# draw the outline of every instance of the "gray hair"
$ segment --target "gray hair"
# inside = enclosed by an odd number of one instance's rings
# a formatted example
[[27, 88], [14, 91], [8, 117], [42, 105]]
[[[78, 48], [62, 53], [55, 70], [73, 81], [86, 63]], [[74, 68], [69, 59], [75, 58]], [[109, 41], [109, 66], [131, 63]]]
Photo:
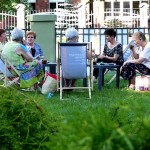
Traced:
[[137, 32], [132, 35], [135, 36], [140, 39], [142, 39], [142, 41], [146, 41], [146, 38], [144, 33], [140, 31]]
[[11, 33], [12, 39], [13, 40], [21, 41], [23, 39], [24, 35], [25, 35], [23, 30], [16, 28], [15, 27]]
[[78, 35], [79, 35], [77, 30], [75, 28], [71, 27], [72, 28], [68, 28], [66, 31], [65, 35], [67, 40], [70, 39], [75, 38], [73, 37], [78, 37]]

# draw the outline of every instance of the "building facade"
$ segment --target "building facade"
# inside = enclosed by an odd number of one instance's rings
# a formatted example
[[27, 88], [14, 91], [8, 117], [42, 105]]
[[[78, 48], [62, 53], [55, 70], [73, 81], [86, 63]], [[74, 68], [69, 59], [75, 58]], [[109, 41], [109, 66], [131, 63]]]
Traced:
[[[85, 19], [86, 17], [86, 23], [92, 27], [108, 26], [107, 25], [108, 21], [109, 23], [113, 20], [117, 20], [119, 22], [124, 22], [121, 24], [125, 24], [126, 26], [125, 21], [131, 28], [133, 25], [140, 24], [140, 4], [145, 3], [148, 5], [148, 13], [144, 15], [150, 16], [149, 15], [150, 9], [149, 11], [150, 0], [89, 0], [72, 0], [73, 5], [80, 9], [80, 11], [83, 6], [83, 8], [82, 10], [86, 13]], [[66, 0], [28, 0], [28, 3], [32, 4], [33, 10], [52, 10], [61, 8], [64, 9], [68, 7], [68, 4], [64, 1]], [[83, 10], [84, 8], [87, 10]]]

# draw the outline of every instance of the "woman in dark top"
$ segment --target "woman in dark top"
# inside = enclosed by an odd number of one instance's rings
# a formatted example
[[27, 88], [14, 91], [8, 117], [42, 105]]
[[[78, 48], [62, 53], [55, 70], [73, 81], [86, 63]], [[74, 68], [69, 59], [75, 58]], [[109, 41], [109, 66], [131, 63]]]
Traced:
[[[107, 42], [104, 47], [104, 49], [102, 54], [98, 56], [96, 64], [97, 63], [101, 62], [108, 63], [116, 63], [118, 65], [122, 66], [124, 61], [123, 56], [123, 49], [122, 44], [117, 41], [116, 42], [115, 36], [116, 38], [116, 31], [113, 30], [115, 29], [106, 29], [104, 33], [106, 37]], [[97, 79], [98, 75], [98, 70], [99, 72], [98, 68], [95, 68], [93, 72], [94, 80]]]

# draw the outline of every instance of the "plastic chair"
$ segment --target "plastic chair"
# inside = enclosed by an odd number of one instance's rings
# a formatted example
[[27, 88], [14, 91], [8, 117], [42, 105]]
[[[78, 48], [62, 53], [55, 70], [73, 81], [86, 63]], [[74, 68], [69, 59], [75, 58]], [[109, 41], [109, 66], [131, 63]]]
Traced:
[[[91, 91], [93, 88], [93, 83], [92, 79], [93, 73], [93, 67], [92, 58], [88, 59], [87, 58], [87, 49], [89, 49], [89, 51], [92, 55], [92, 48], [91, 43], [58, 43], [58, 50], [57, 69], [57, 75], [60, 79], [60, 83], [59, 81], [56, 89], [60, 91], [60, 99], [62, 99], [63, 90], [76, 89], [87, 89], [89, 93], [89, 97], [91, 100]], [[88, 79], [88, 86], [72, 87], [64, 87], [62, 83], [64, 78], [67, 79], [71, 80], [72, 79]]]

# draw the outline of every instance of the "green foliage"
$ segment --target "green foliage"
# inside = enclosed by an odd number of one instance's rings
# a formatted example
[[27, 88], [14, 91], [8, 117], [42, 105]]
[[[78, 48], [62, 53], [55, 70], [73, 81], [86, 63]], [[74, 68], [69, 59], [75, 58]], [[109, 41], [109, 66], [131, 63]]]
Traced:
[[30, 9], [30, 5], [26, 2], [28, 2], [28, 0], [0, 0], [0, 10], [7, 11], [11, 11], [9, 12], [16, 11], [15, 5], [16, 6], [17, 4], [21, 4], [20, 3], [25, 5], [26, 7], [26, 9]]
[[[68, 111], [69, 115], [65, 117], [61, 125], [60, 131], [59, 131], [57, 136], [52, 139], [53, 146], [52, 147], [57, 150], [57, 149], [62, 150], [71, 150], [69, 149], [78, 150], [97, 150], [99, 149], [114, 150], [118, 149], [119, 150], [149, 149], [150, 148], [149, 141], [149, 137], [147, 134], [150, 130], [148, 125], [149, 119], [142, 119], [143, 115], [143, 109], [139, 110], [138, 105], [133, 102], [131, 102], [128, 104], [125, 102], [118, 104], [110, 106], [111, 107], [104, 108], [105, 102], [102, 106], [98, 105], [96, 108], [92, 106], [90, 107], [88, 103], [86, 110], [82, 105], [78, 111], [77, 110], [77, 106], [73, 106], [76, 107], [73, 111]], [[132, 109], [133, 105], [135, 108]]]
[[47, 148], [46, 143], [50, 141], [50, 135], [55, 133], [55, 129], [54, 124], [50, 124], [50, 119], [46, 115], [44, 109], [33, 99], [31, 97], [29, 98], [17, 91], [12, 89], [9, 89], [1, 88], [0, 101], [0, 131], [0, 149], [2, 150], [13, 149], [11, 150], [34, 149], [43, 149]]
[[85, 98], [89, 95], [87, 93], [79, 92], [80, 93], [73, 92], [68, 94], [64, 94], [65, 99], [63, 102], [58, 100], [57, 93], [54, 98], [50, 101], [45, 104], [48, 110], [53, 110], [54, 116], [61, 115], [62, 120], [59, 124], [60, 128], [59, 128], [57, 133], [52, 139], [50, 147], [55, 150], [59, 149], [60, 150], [97, 150], [101, 149], [112, 150], [137, 150], [150, 149], [149, 138], [148, 134], [150, 130], [149, 126], [150, 120], [149, 121], [150, 114], [149, 105], [149, 99], [150, 93], [140, 93], [128, 90], [125, 88], [125, 81], [119, 90], [114, 87], [114, 83], [110, 85], [105, 85], [102, 91], [97, 90], [97, 85], [94, 86], [94, 91], [92, 94], [92, 100], [88, 100]]
[[[9, 88], [0, 88], [0, 128], [0, 149], [4, 150], [5, 149], [20, 150], [24, 149], [54, 150], [114, 150], [145, 150], [150, 149], [150, 143], [149, 145], [150, 138], [149, 134], [150, 130], [149, 123], [150, 125], [150, 104], [149, 102], [150, 92], [144, 93], [128, 90], [125, 87], [127, 83], [121, 79], [121, 85], [119, 89], [115, 88], [115, 81], [109, 85], [105, 84], [101, 92], [97, 88], [97, 84], [94, 85], [94, 89], [91, 100], [87, 99], [88, 95], [88, 92], [79, 91], [69, 92], [64, 92], [64, 101], [59, 101], [59, 93], [54, 93], [54, 97], [47, 99], [42, 95], [38, 93], [25, 93], [21, 95], [19, 91]], [[76, 84], [83, 84], [79, 80]]]
[[1, 0], [0, 3], [0, 10], [2, 10], [9, 11], [7, 10], [12, 11], [14, 11], [15, 10], [13, 6], [14, 6], [18, 3], [20, 3], [20, 0], [6, 0], [8, 1], [4, 0]]

